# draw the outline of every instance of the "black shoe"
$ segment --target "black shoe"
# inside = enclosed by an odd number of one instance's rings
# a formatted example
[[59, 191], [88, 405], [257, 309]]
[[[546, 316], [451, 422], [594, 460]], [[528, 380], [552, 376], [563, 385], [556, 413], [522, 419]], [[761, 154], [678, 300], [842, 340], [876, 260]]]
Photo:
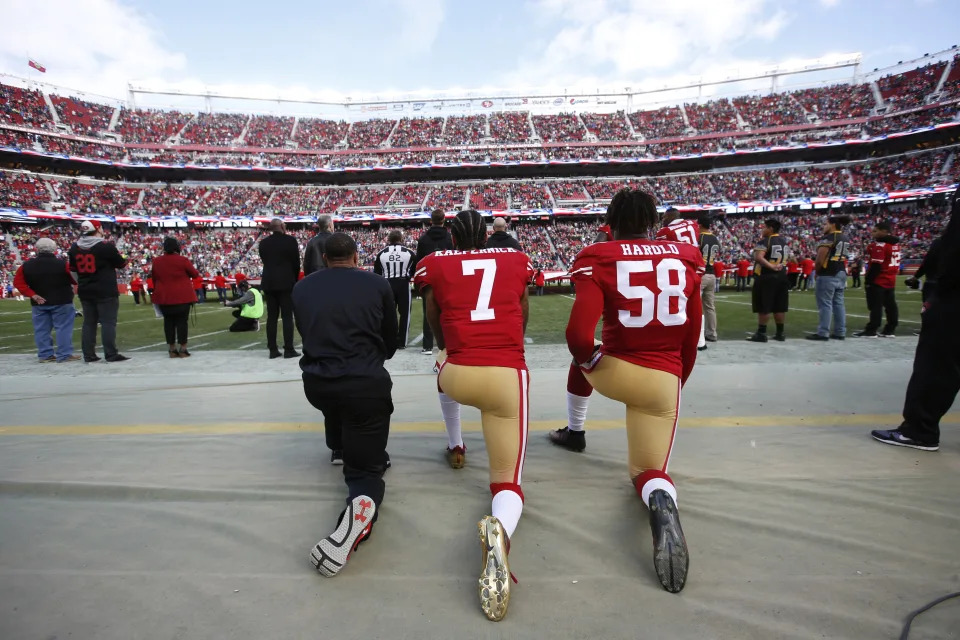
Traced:
[[102, 359], [98, 356], [95, 356], [91, 358], [84, 357], [84, 362], [89, 363], [98, 362]]
[[330, 461], [331, 465], [344, 465], [343, 456], [343, 450], [331, 450], [331, 457]]
[[680, 523], [677, 508], [672, 497], [664, 489], [656, 489], [649, 496], [649, 520], [653, 536], [654, 564], [657, 574], [664, 589], [672, 593], [678, 593], [684, 588], [689, 566], [689, 554]]
[[837, 340], [841, 341], [845, 340], [845, 336], [835, 335], [830, 335], [829, 338], [831, 340]]
[[907, 436], [902, 433], [898, 428], [894, 430], [875, 430], [871, 432], [871, 436], [876, 440], [882, 443], [896, 446], [907, 447], [925, 451], [938, 451], [939, 447], [939, 443], [924, 443]]
[[389, 470], [392, 466], [392, 462], [389, 453], [386, 453], [386, 459], [385, 468]]
[[879, 336], [881, 338], [891, 338], [891, 339], [896, 337], [894, 333], [890, 333], [884, 332], [885, 333], [880, 333]]
[[828, 341], [831, 339], [826, 336], [822, 336], [818, 334], [811, 334], [806, 336], [806, 340], [815, 341]]
[[272, 359], [280, 358], [283, 354], [278, 350], [274, 350], [276, 351], [270, 351], [269, 358]]
[[764, 343], [768, 342], [768, 338], [766, 334], [754, 333], [751, 337], [747, 338], [747, 342], [748, 341], [759, 343]]
[[283, 358], [288, 359], [300, 357], [301, 354], [299, 353], [295, 350], [291, 350], [289, 351], [285, 351], [283, 354]]
[[875, 331], [867, 331], [865, 330], [863, 331], [854, 332], [853, 335], [854, 337], [863, 338], [874, 338], [879, 337]]
[[572, 431], [567, 427], [548, 432], [548, 438], [554, 444], [562, 447], [574, 452], [582, 452], [585, 448], [585, 433], [582, 431]]
[[786, 338], [784, 334], [777, 334], [772, 338], [775, 340], [781, 342], [785, 342]]
[[705, 338], [706, 342], [710, 342], [714, 343], [718, 341], [719, 340], [715, 337], [713, 338], [709, 337], [707, 337]]
[[110, 363], [121, 362], [126, 361], [131, 359], [118, 353], [116, 355], [106, 358], [106, 362]]
[[707, 350], [708, 349], [707, 345], [702, 345], [704, 346], [697, 347], [698, 352], [702, 352]]

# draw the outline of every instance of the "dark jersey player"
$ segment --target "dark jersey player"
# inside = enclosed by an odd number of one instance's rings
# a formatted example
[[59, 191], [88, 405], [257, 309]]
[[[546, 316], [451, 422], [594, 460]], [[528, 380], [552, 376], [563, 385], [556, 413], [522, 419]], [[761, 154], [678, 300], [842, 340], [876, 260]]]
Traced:
[[[448, 436], [447, 462], [454, 468], [463, 467], [465, 456], [459, 421], [459, 403], [479, 408], [489, 463], [490, 492], [493, 496], [491, 512], [478, 523], [484, 565], [478, 583], [481, 608], [488, 618], [497, 622], [506, 615], [510, 597], [509, 544], [523, 511], [523, 494], [520, 487], [527, 440], [529, 375], [524, 357], [524, 333], [528, 317], [527, 285], [535, 271], [526, 254], [511, 248], [485, 249], [486, 227], [479, 212], [470, 210], [457, 213], [451, 228], [455, 250], [438, 251], [418, 262], [414, 281], [425, 294], [427, 317], [442, 353], [447, 352], [437, 379]], [[448, 413], [456, 412], [456, 433], [452, 433]]]
[[784, 326], [789, 304], [789, 283], [785, 269], [785, 263], [788, 257], [788, 248], [786, 239], [779, 234], [781, 226], [780, 220], [772, 218], [765, 220], [761, 240], [753, 253], [756, 264], [752, 298], [753, 311], [758, 315], [758, 330], [747, 340], [764, 343], [768, 341], [767, 328], [769, 316], [773, 313], [776, 324], [776, 332], [774, 339], [778, 341], [785, 341]]
[[[691, 374], [696, 358], [701, 319], [700, 284], [704, 263], [698, 247], [682, 243], [649, 239], [658, 221], [654, 198], [645, 192], [624, 190], [615, 195], [606, 214], [615, 240], [586, 247], [577, 257], [570, 274], [576, 285], [576, 297], [566, 332], [567, 344], [577, 366], [580, 383], [587, 395], [594, 389], [625, 406], [630, 481], [648, 510], [654, 543], [654, 566], [664, 589], [678, 593], [685, 585], [689, 556], [676, 508], [676, 488], [667, 471], [674, 442], [681, 388]], [[594, 344], [595, 327], [602, 316], [602, 344]]]
[[[868, 247], [867, 252], [869, 264], [865, 278], [865, 288], [867, 304], [870, 316], [864, 331], [854, 332], [855, 337], [874, 337], [893, 338], [898, 324], [898, 307], [895, 297], [896, 279], [899, 273], [901, 257], [901, 252], [898, 239], [891, 234], [891, 226], [888, 222], [882, 221], [877, 223], [872, 231], [873, 241]], [[884, 312], [886, 316], [886, 322], [881, 333], [877, 334]]]

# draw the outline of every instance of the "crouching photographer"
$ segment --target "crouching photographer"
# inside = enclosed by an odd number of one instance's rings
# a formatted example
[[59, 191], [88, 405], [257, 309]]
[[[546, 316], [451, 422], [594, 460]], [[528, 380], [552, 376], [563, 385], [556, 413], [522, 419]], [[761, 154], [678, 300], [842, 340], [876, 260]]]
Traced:
[[252, 288], [246, 280], [242, 280], [236, 283], [240, 296], [232, 301], [223, 301], [223, 306], [236, 308], [232, 314], [235, 320], [228, 330], [231, 332], [238, 332], [259, 331], [260, 325], [259, 320], [263, 316], [265, 308], [262, 294], [257, 288]]

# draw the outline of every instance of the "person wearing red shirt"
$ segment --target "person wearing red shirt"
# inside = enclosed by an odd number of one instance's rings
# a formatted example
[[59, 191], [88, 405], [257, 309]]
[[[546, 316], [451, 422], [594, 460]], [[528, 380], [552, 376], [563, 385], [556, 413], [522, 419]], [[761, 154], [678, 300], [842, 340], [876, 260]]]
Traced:
[[164, 255], [154, 258], [151, 276], [155, 285], [154, 302], [159, 307], [164, 319], [164, 330], [170, 358], [182, 358], [191, 357], [187, 348], [188, 336], [188, 320], [191, 307], [197, 300], [194, 289], [196, 281], [201, 275], [188, 259], [180, 255], [180, 243], [173, 237], [166, 237], [163, 242]]
[[[893, 338], [898, 324], [898, 307], [895, 297], [896, 279], [899, 273], [901, 254], [899, 239], [891, 234], [891, 226], [886, 220], [877, 223], [872, 231], [873, 241], [867, 248], [869, 266], [864, 280], [866, 297], [870, 318], [864, 330], [852, 334], [857, 337], [876, 337]], [[877, 333], [881, 323], [884, 311], [886, 315], [886, 322], [881, 333]]]
[[[615, 241], [588, 246], [579, 253], [570, 272], [576, 284], [576, 295], [565, 337], [581, 378], [582, 392], [588, 396], [593, 389], [625, 406], [630, 481], [648, 509], [654, 541], [654, 566], [663, 588], [675, 594], [684, 588], [689, 561], [688, 552], [676, 507], [676, 486], [667, 471], [677, 426], [681, 389], [693, 371], [702, 321], [700, 282], [706, 265], [698, 248], [684, 243], [649, 239], [658, 219], [654, 197], [642, 191], [621, 190], [610, 202], [607, 215]], [[595, 327], [602, 316], [602, 344], [594, 343]]]
[[663, 217], [663, 225], [656, 233], [655, 238], [658, 240], [664, 240], [683, 243], [699, 247], [700, 229], [698, 222], [694, 220], [681, 219], [679, 210], [672, 207], [666, 210]]
[[741, 256], [740, 260], [736, 264], [736, 291], [741, 292], [746, 290], [751, 269], [751, 263], [745, 256]]
[[146, 298], [143, 294], [144, 288], [144, 282], [140, 276], [140, 274], [135, 274], [130, 283], [130, 289], [135, 301], [135, 305], [139, 305], [141, 302], [141, 298], [144, 298], [144, 302], [146, 302]]
[[509, 544], [523, 511], [522, 475], [528, 431], [528, 372], [524, 355], [524, 334], [528, 317], [528, 284], [535, 270], [526, 254], [511, 248], [485, 249], [486, 226], [480, 213], [470, 210], [459, 212], [450, 226], [455, 250], [440, 250], [425, 257], [417, 264], [414, 282], [424, 294], [428, 319], [445, 360], [441, 363], [438, 377], [441, 405], [448, 431], [447, 461], [453, 469], [462, 467], [466, 458], [459, 426], [459, 404], [479, 408], [490, 468], [491, 513], [478, 523], [484, 565], [478, 582], [481, 608], [489, 620], [499, 621], [506, 615], [510, 597]]
[[537, 288], [537, 295], [542, 296], [544, 292], [545, 282], [545, 276], [542, 270], [538, 269], [535, 276], [534, 283]]
[[725, 269], [726, 271], [726, 266], [723, 262], [719, 261], [714, 261], [714, 268], [716, 276], [716, 280], [715, 291], [719, 293], [720, 287], [726, 276]]
[[205, 294], [205, 287], [203, 278], [198, 274], [196, 277], [192, 278], [192, 285], [195, 292], [195, 300], [198, 304], [204, 302]]
[[149, 298], [148, 302], [153, 303], [153, 295], [155, 289], [153, 279], [148, 275], [146, 282], [146, 288]]
[[800, 277], [802, 291], [806, 291], [811, 282], [811, 275], [813, 274], [815, 267], [815, 261], [808, 257], [800, 261], [801, 279]]
[[788, 261], [786, 267], [787, 274], [790, 287], [790, 290], [796, 290], [798, 286], [801, 268], [795, 259], [791, 257]]
[[234, 286], [234, 297], [236, 300], [237, 292], [236, 287], [238, 287], [240, 282], [248, 280], [247, 276], [243, 273], [239, 271], [237, 271], [234, 276], [235, 283]]
[[214, 280], [214, 282], [218, 297], [218, 301], [221, 303], [225, 303], [227, 299], [226, 291], [227, 285], [226, 280], [221, 271], [217, 271]]

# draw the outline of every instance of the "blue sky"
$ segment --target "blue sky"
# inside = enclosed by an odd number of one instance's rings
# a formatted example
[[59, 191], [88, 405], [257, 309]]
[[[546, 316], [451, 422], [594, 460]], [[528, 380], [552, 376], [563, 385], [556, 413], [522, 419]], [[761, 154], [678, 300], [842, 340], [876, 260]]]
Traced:
[[0, 14], [15, 26], [0, 43], [0, 71], [25, 76], [27, 54], [49, 67], [44, 81], [123, 99], [127, 82], [216, 88], [260, 95], [283, 93], [340, 96], [457, 88], [586, 87], [637, 86], [688, 77], [843, 52], [862, 52], [866, 71], [951, 46], [960, 40], [954, 31], [960, 17], [960, 3], [943, 0], [654, 0], [489, 0], [481, 3], [463, 0], [247, 1], [47, 0], [43, 17], [37, 15], [35, 1], [0, 0]]

